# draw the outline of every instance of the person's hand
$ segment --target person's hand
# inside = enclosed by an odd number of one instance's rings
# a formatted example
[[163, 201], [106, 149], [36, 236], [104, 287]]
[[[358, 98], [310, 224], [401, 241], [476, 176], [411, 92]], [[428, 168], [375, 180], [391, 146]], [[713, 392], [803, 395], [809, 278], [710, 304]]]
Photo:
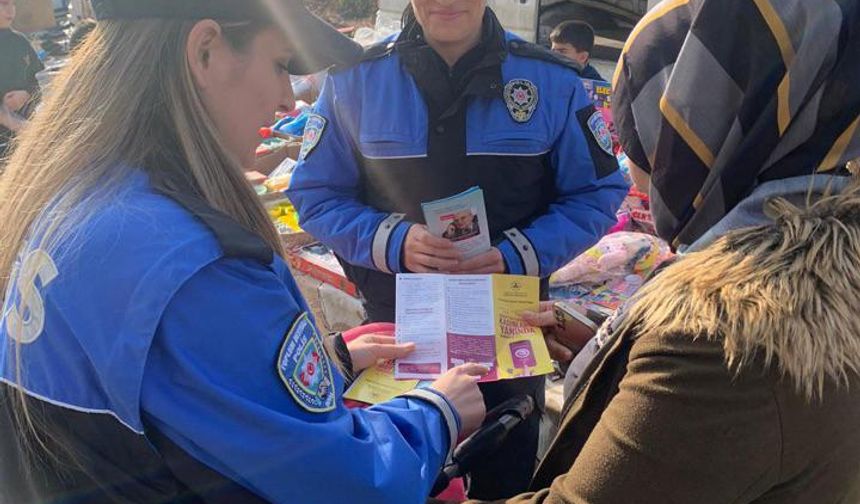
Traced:
[[13, 112], [19, 112], [30, 101], [31, 96], [26, 90], [15, 90], [5, 93], [3, 100], [3, 105], [9, 110]]
[[472, 363], [468, 363], [452, 368], [431, 385], [433, 389], [445, 395], [449, 401], [457, 411], [461, 420], [461, 437], [467, 436], [479, 428], [483, 422], [486, 412], [483, 397], [478, 387], [478, 380], [490, 371], [483, 365]]
[[25, 122], [22, 118], [13, 112], [12, 112], [4, 105], [0, 104], [0, 125], [14, 132], [18, 132]]
[[527, 323], [543, 330], [548, 349], [551, 357], [560, 362], [570, 362], [573, 357], [595, 334], [593, 330], [583, 324], [575, 322], [570, 322], [560, 325], [555, 315], [554, 305], [553, 301], [545, 301], [540, 303], [540, 309], [537, 313], [533, 312], [526, 312], [522, 314], [522, 319]]
[[461, 253], [449, 240], [432, 235], [424, 225], [414, 224], [409, 228], [404, 244], [404, 265], [410, 272], [419, 273], [446, 272], [450, 271], [460, 263]]
[[463, 261], [450, 271], [453, 273], [462, 274], [488, 274], [505, 273], [506, 267], [502, 253], [498, 249], [494, 247], [492, 249], [484, 253]]
[[346, 344], [352, 361], [353, 371], [357, 373], [376, 364], [380, 360], [396, 359], [404, 357], [415, 350], [415, 343], [397, 344], [394, 336], [375, 334], [372, 333], [363, 335], [351, 341]]

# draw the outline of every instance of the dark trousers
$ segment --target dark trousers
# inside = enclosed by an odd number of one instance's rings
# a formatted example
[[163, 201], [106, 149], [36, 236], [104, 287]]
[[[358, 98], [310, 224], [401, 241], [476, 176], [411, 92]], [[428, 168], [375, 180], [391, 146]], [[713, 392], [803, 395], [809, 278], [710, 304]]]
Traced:
[[[543, 376], [529, 378], [500, 381], [480, 384], [487, 411], [516, 395], [527, 394], [533, 397], [538, 407], [536, 413], [512, 431], [498, 451], [488, 455], [482, 465], [471, 472], [468, 478], [468, 494], [470, 498], [485, 500], [504, 499], [526, 491], [532, 477], [535, 467], [539, 438], [540, 417], [544, 408], [545, 380]], [[366, 299], [365, 304], [368, 322], [393, 322], [395, 318], [395, 311], [392, 276], [373, 271], [365, 270], [360, 273], [364, 284], [360, 287]]]

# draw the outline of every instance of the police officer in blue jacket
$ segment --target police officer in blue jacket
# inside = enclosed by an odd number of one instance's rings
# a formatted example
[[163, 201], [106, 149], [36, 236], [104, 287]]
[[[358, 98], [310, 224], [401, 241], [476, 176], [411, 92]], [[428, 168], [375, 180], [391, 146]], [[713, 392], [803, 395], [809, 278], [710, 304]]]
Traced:
[[[615, 212], [627, 190], [618, 169], [608, 129], [583, 90], [574, 64], [505, 32], [484, 0], [412, 0], [404, 17], [404, 31], [367, 50], [361, 63], [332, 72], [307, 126], [299, 163], [288, 194], [299, 211], [302, 227], [333, 249], [340, 258], [349, 277], [361, 289], [370, 321], [394, 321], [395, 272], [506, 273], [546, 277], [598, 240], [615, 219]], [[451, 196], [474, 186], [483, 188], [494, 247], [489, 253], [464, 261], [450, 241], [430, 235], [424, 225], [421, 203]], [[511, 436], [503, 450], [472, 474], [470, 496], [487, 499], [504, 497], [525, 490], [531, 475], [537, 447], [538, 417], [534, 417]], [[488, 408], [517, 392], [532, 392], [542, 404], [542, 378], [486, 384], [483, 389]]]
[[473, 364], [453, 370], [429, 387], [364, 410], [348, 410], [343, 405], [344, 373], [411, 350], [371, 334], [346, 345], [342, 339], [323, 341], [286, 265], [277, 233], [239, 168], [253, 164], [257, 128], [278, 110], [294, 106], [289, 73], [309, 73], [358, 56], [361, 49], [291, 0], [93, 0], [100, 24], [55, 83], [51, 96], [29, 126], [0, 180], [0, 287], [5, 294], [0, 333], [0, 502], [135, 502], [422, 503], [458, 437], [479, 426], [485, 409], [475, 380], [487, 370]]

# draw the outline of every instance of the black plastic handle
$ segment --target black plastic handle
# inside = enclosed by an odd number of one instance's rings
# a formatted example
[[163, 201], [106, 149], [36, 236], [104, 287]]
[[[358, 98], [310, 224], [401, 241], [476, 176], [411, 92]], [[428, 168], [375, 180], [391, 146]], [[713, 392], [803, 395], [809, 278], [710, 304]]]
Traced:
[[469, 472], [477, 462], [493, 454], [501, 445], [511, 431], [534, 412], [535, 402], [531, 396], [521, 395], [510, 399], [492, 409], [487, 415], [481, 428], [460, 444], [454, 451], [451, 462], [443, 468], [437, 479], [431, 492], [431, 496], [435, 496], [446, 488], [452, 479], [459, 477]]

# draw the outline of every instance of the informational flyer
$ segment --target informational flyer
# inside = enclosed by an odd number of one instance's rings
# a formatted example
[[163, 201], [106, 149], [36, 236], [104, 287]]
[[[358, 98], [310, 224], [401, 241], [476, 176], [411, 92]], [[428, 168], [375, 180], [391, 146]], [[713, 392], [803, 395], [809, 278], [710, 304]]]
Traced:
[[545, 374], [552, 371], [551, 361], [540, 329], [527, 325], [521, 318], [522, 312], [539, 310], [539, 280], [534, 277], [507, 275], [474, 275], [398, 274], [397, 278], [396, 327], [395, 335], [398, 343], [414, 342], [417, 348], [412, 354], [395, 362], [394, 374], [397, 379], [434, 379], [453, 367], [469, 362], [485, 364], [491, 371], [481, 381], [492, 381]]
[[345, 398], [369, 404], [376, 404], [388, 401], [417, 387], [421, 382], [417, 380], [396, 380], [394, 376], [394, 363], [391, 359], [379, 363], [375, 366], [363, 371], [344, 394]]
[[423, 203], [422, 207], [428, 228], [431, 234], [447, 239], [453, 242], [466, 258], [470, 258], [490, 250], [491, 243], [483, 191], [477, 186], [461, 193], [444, 199]]

